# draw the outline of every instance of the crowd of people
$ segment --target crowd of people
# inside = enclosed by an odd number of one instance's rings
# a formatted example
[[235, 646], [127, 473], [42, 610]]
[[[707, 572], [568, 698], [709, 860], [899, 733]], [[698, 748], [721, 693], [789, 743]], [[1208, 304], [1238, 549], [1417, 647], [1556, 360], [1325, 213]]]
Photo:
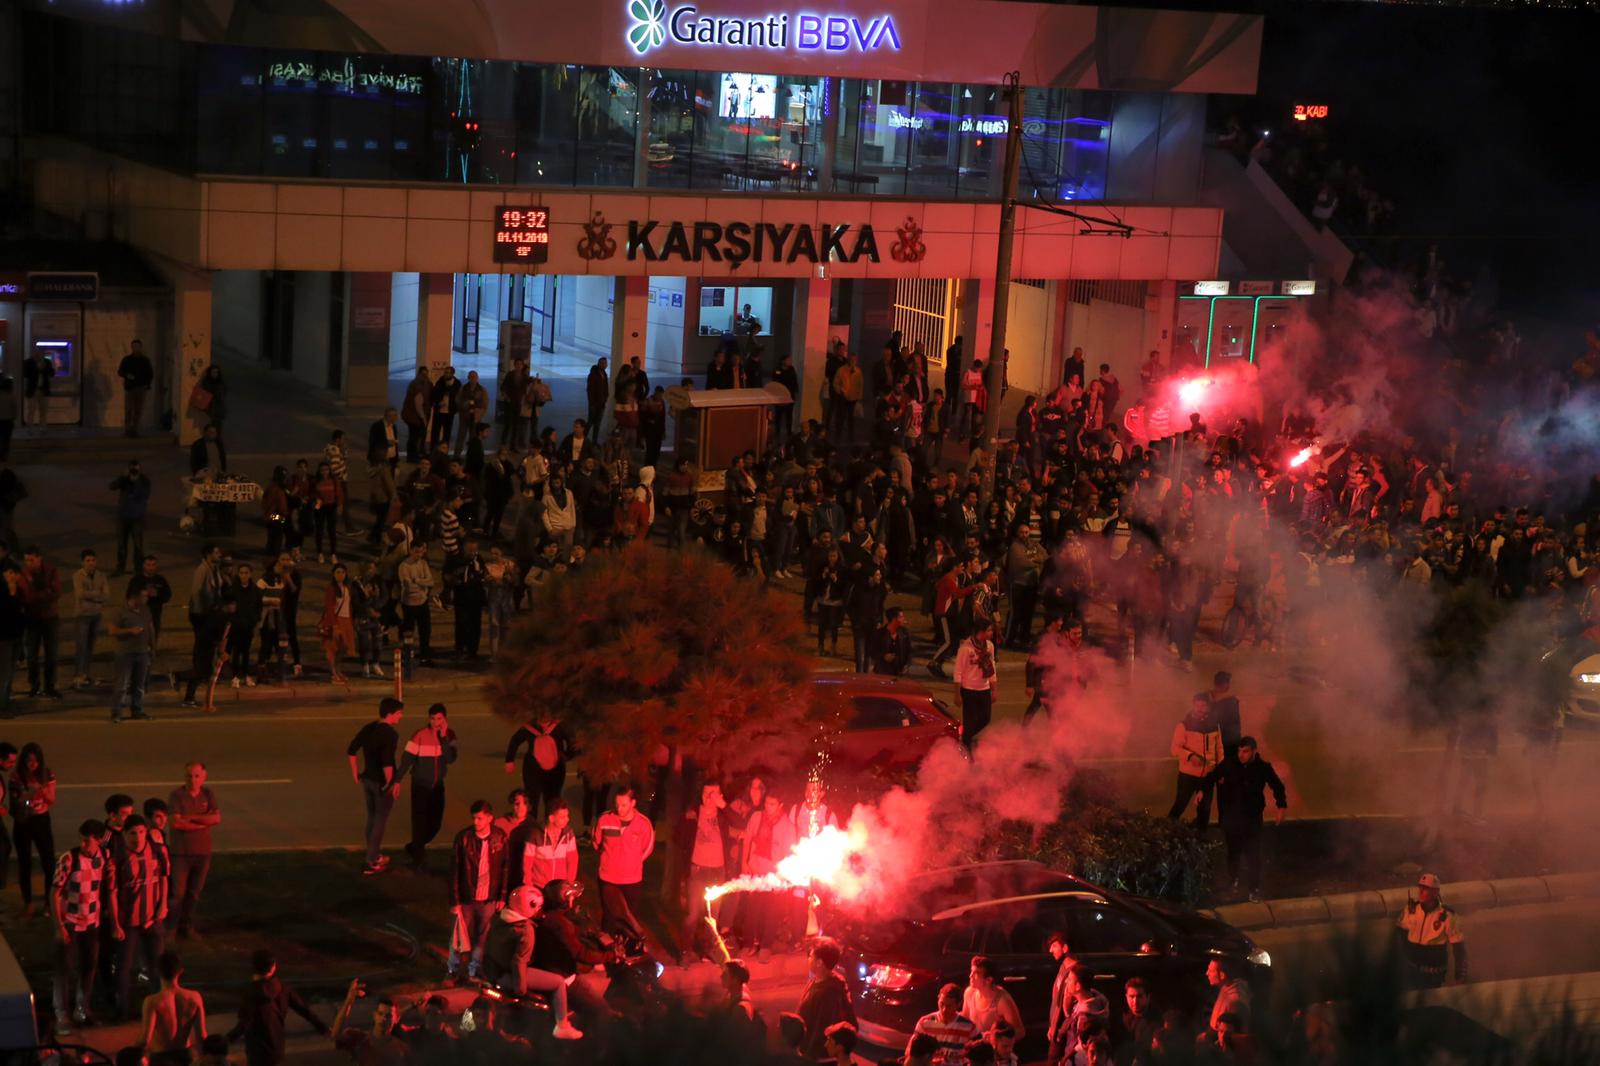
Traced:
[[[407, 670], [434, 664], [433, 620], [448, 611], [460, 661], [492, 655], [541, 585], [633, 539], [704, 548], [750, 580], [790, 584], [815, 631], [818, 656], [835, 655], [848, 622], [855, 670], [897, 677], [919, 669], [954, 684], [967, 747], [982, 743], [1005, 652], [1026, 659], [1027, 717], [1070, 711], [1117, 656], [1189, 670], [1204, 608], [1230, 587], [1242, 638], [1271, 647], [1313, 626], [1318, 590], [1345, 576], [1436, 591], [1473, 583], [1501, 600], [1545, 599], [1573, 628], [1591, 622], [1600, 480], [1566, 499], [1501, 460], [1493, 434], [1432, 440], [1371, 431], [1333, 442], [1295, 410], [1272, 428], [1241, 418], [1213, 430], [1197, 412], [1180, 432], [1143, 443], [1122, 430], [1123, 387], [1105, 363], [1085, 388], [1085, 353], [1067, 358], [1058, 387], [1024, 400], [1001, 439], [986, 438], [987, 376], [957, 338], [940, 369], [894, 335], [869, 370], [840, 342], [827, 357], [820, 418], [795, 423], [795, 405], [776, 407], [770, 447], [737, 456], [724, 473], [722, 502], [705, 507], [684, 457], [657, 479], [665, 407], [639, 365], [591, 373], [587, 414], [563, 436], [538, 422], [550, 390], [519, 361], [499, 384], [495, 426], [485, 385], [420, 371], [404, 403], [367, 427], [367, 517], [351, 500], [352, 451], [336, 429], [319, 456], [277, 466], [262, 496], [263, 546], [203, 544], [185, 603], [193, 638], [184, 703], [198, 705], [201, 687], [282, 683], [304, 676], [300, 640], [308, 597], [329, 680], [343, 684], [351, 661], [381, 679], [396, 647]], [[452, 979], [481, 978], [553, 999], [555, 1036], [578, 1038], [566, 998], [579, 969], [606, 964], [621, 941], [646, 933], [637, 915], [662, 795], [584, 780], [580, 828], [562, 795], [574, 744], [559, 722], [546, 720], [522, 728], [506, 750], [506, 772], [522, 776], [501, 814], [482, 798], [451, 843]], [[38, 745], [0, 748], [25, 900], [31, 906], [31, 855], [55, 872], [50, 899], [60, 945], [55, 1002], [58, 1028], [87, 1024], [98, 1002], [197, 1034], [165, 935], [186, 936], [204, 882], [217, 810], [199, 763], [167, 801], [108, 798], [105, 819], [83, 823], [77, 846], [56, 857], [49, 819], [54, 783]], [[108, 485], [115, 498], [116, 567], [108, 575], [90, 548], [65, 580], [42, 546], [0, 547], [0, 713], [8, 709], [18, 659], [27, 663], [30, 698], [55, 699], [61, 619], [71, 618], [76, 688], [109, 687], [111, 721], [146, 718], [145, 687], [160, 670], [162, 615], [174, 591], [142, 540], [151, 484], [137, 461]], [[817, 781], [788, 791], [760, 780], [705, 783], [673, 833], [672, 883], [687, 916], [672, 949], [686, 960], [740, 951], [755, 959], [811, 942], [806, 894], [733, 893], [704, 914], [705, 890], [732, 877], [766, 875], [801, 837], [837, 822]], [[1261, 894], [1261, 823], [1269, 794], [1281, 819], [1286, 789], [1246, 729], [1223, 672], [1173, 731], [1179, 779], [1171, 816], [1194, 810], [1203, 829], [1217, 794], [1231, 872], [1241, 893]], [[412, 778], [410, 860], [419, 866], [443, 825], [445, 779], [459, 747], [443, 704], [402, 745], [400, 700], [387, 700], [347, 749], [367, 810], [365, 874], [383, 874], [385, 825], [407, 775]], [[1050, 1033], [1054, 1063], [1165, 1062], [1195, 1053], [1192, 1029], [1153, 1007], [1147, 989], [1129, 983], [1125, 1016], [1074, 966], [1065, 945]], [[905, 1053], [908, 1062], [1008, 1062], [1023, 1025], [992, 974], [976, 963], [968, 989], [948, 988]], [[800, 1010], [777, 1027], [808, 1058], [847, 1059], [856, 1037], [833, 946], [812, 945], [812, 978]], [[1204, 1053], [1249, 1062], [1248, 985], [1217, 962], [1218, 1004], [1202, 1031]], [[720, 389], [780, 381], [799, 399], [789, 358], [770, 366], [750, 338], [719, 353], [705, 384]], [[220, 379], [207, 404], [217, 416], [190, 455], [195, 472], [225, 472]], [[576, 888], [579, 848], [596, 849], [601, 920], [584, 929]], [[404, 1013], [391, 1003], [367, 1038], [333, 1025], [359, 1057], [379, 1054]], [[745, 968], [723, 967], [731, 1009], [754, 1025]], [[159, 982], [164, 1005], [135, 1004], [134, 985]], [[110, 676], [96, 677], [100, 637], [113, 643]], [[1148, 392], [1168, 373], [1156, 358], [1139, 375]], [[1091, 605], [1113, 620], [1091, 632]], [[1493, 342], [1515, 351], [1514, 331]], [[439, 1036], [441, 1018], [416, 1029]]]
[[[149, 797], [139, 804], [132, 795], [118, 792], [105, 797], [103, 818], [86, 819], [77, 829], [76, 844], [58, 853], [51, 811], [57, 804], [57, 780], [40, 745], [0, 743], [0, 773], [6, 777], [0, 813], [12, 816], [9, 834], [0, 818], [0, 887], [5, 884], [14, 847], [24, 920], [41, 913], [35, 898], [34, 857], [38, 860], [46, 895], [43, 912], [52, 927], [55, 950], [52, 1002], [56, 1033], [64, 1034], [102, 1018], [141, 1019], [146, 1044], [152, 1052], [167, 1050], [166, 1038], [177, 1039], [173, 1026], [186, 1030], [187, 1016], [184, 994], [177, 988], [182, 964], [166, 946], [173, 940], [196, 939], [195, 917], [210, 867], [213, 850], [212, 830], [223, 819], [204, 764], [195, 760], [184, 767], [184, 782], [162, 797]], [[205, 1035], [202, 1015], [197, 1036]]]

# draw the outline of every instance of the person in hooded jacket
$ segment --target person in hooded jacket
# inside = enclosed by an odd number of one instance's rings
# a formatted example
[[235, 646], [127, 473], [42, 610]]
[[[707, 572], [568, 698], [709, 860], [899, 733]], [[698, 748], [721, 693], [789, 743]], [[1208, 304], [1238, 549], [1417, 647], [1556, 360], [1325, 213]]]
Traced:
[[492, 920], [484, 949], [484, 967], [486, 976], [515, 995], [523, 996], [536, 991], [549, 996], [555, 1021], [553, 1034], [557, 1039], [578, 1040], [583, 1034], [570, 1023], [567, 995], [567, 977], [533, 966], [533, 959], [538, 936], [534, 920], [544, 907], [544, 896], [537, 887], [525, 885], [514, 890], [507, 903]]
[[[530, 809], [530, 816], [536, 820], [548, 815], [551, 805], [560, 797], [567, 775], [567, 763], [577, 749], [571, 733], [556, 717], [541, 715], [537, 720], [519, 726], [508, 742], [504, 763], [507, 775], [515, 771], [519, 751], [526, 747], [521, 763], [521, 774]], [[539, 813], [542, 799], [544, 814]]]
[[1198, 793], [1199, 799], [1194, 824], [1202, 831], [1208, 826], [1214, 785], [1209, 776], [1222, 761], [1224, 748], [1220, 727], [1216, 719], [1210, 691], [1202, 691], [1195, 694], [1191, 711], [1175, 727], [1171, 745], [1172, 754], [1179, 761], [1175, 799], [1168, 816], [1175, 820], [1180, 819]]

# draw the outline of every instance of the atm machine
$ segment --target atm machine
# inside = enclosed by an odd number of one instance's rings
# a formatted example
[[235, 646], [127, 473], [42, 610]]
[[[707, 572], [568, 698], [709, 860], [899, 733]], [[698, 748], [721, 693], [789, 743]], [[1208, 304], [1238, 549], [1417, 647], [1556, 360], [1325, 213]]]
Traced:
[[515, 360], [520, 358], [531, 368], [532, 326], [527, 321], [506, 320], [499, 322], [498, 343], [498, 358], [499, 377], [502, 381]]
[[[25, 362], [31, 358], [40, 367], [50, 366], [49, 396], [45, 408], [45, 422], [51, 425], [75, 425], [81, 421], [83, 382], [83, 318], [80, 307], [37, 307], [30, 305], [26, 314], [25, 339], [15, 371], [19, 395], [22, 390]], [[24, 421], [30, 412], [24, 410]]]

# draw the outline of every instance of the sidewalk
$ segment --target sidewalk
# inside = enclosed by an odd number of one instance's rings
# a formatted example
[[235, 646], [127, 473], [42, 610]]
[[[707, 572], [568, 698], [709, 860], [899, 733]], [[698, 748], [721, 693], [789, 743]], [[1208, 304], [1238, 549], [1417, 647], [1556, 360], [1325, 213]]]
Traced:
[[[1376, 921], [1392, 919], [1417, 895], [1413, 885], [1324, 895], [1222, 905], [1203, 912], [1246, 932], [1250, 931], [1346, 921]], [[1496, 908], [1577, 900], [1600, 900], [1600, 873], [1594, 871], [1480, 881], [1446, 882], [1440, 896], [1449, 907], [1468, 915]]]

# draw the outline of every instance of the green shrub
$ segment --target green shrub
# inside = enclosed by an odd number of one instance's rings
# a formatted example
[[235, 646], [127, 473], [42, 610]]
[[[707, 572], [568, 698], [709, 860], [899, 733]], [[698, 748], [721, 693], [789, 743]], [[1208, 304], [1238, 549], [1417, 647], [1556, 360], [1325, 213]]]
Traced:
[[1041, 829], [1021, 822], [1004, 822], [975, 849], [969, 860], [1030, 859], [1074, 874], [1107, 889], [1168, 900], [1190, 906], [1197, 905], [1211, 883], [1218, 845], [1195, 832], [1190, 826], [1144, 812], [1127, 812], [1108, 802], [1079, 795], [1075, 803], [1070, 797], [1060, 818]]

